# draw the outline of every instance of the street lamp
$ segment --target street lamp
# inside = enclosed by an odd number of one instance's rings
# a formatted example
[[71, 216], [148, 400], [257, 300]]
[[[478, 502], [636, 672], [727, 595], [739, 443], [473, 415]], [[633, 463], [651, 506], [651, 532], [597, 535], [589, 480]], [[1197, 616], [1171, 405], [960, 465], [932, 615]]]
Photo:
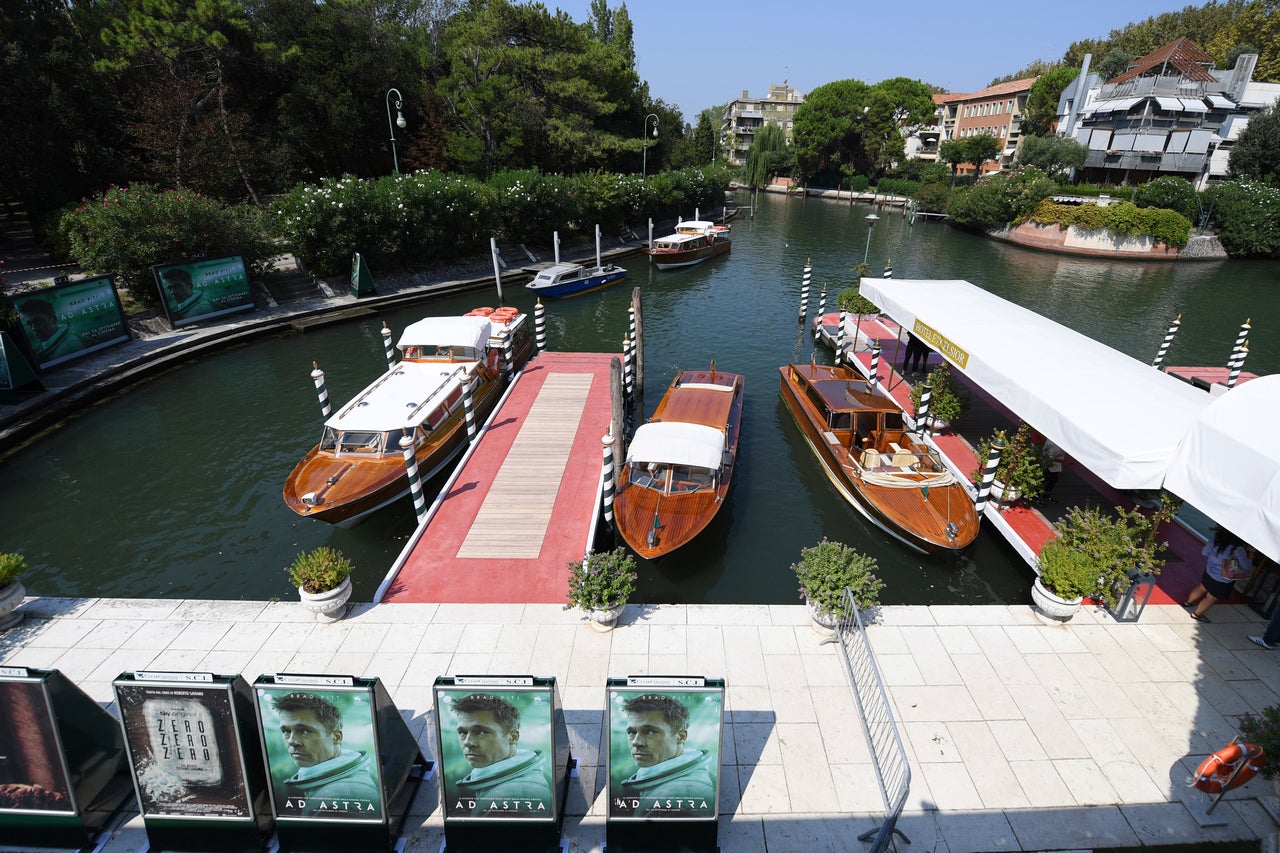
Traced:
[[[399, 174], [395, 145], [396, 141], [394, 133], [395, 127], [406, 128], [407, 123], [401, 111], [403, 103], [401, 94], [394, 88], [390, 88], [385, 97], [391, 146], [393, 157], [393, 167], [396, 175]], [[396, 117], [393, 124], [391, 116], [391, 96], [393, 92], [395, 96], [395, 103]]]
[[864, 251], [864, 259], [863, 264], [866, 265], [869, 255], [869, 244], [874, 227], [879, 218], [876, 214], [872, 213], [865, 217], [869, 227], [867, 236], [866, 247]]
[[647, 176], [647, 154], [649, 126], [649, 119], [653, 119], [652, 136], [656, 139], [658, 136], [658, 116], [653, 113], [646, 115], [642, 132], [643, 155], [642, 160], [642, 179]]

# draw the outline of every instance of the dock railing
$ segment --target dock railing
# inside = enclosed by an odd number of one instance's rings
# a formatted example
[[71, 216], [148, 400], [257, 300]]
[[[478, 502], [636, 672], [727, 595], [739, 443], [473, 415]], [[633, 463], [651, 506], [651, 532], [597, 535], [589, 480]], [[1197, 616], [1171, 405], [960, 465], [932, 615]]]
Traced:
[[845, 611], [840, 616], [831, 642], [836, 643], [861, 717], [862, 726], [884, 803], [885, 817], [881, 825], [859, 836], [859, 841], [871, 841], [871, 853], [888, 850], [896, 832], [909, 844], [909, 840], [895, 825], [904, 807], [909, 791], [911, 773], [904, 745], [893, 715], [886, 689], [867, 636], [861, 614], [851, 592], [845, 589]]

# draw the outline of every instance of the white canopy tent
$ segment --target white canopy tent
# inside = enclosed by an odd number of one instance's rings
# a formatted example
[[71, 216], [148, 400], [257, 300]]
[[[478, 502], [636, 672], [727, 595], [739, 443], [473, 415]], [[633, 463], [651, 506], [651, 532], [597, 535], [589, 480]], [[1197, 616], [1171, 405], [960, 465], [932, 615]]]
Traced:
[[402, 349], [408, 346], [469, 347], [481, 352], [489, 339], [491, 324], [487, 317], [475, 316], [461, 316], [457, 317], [431, 317], [416, 322], [408, 326], [403, 333], [398, 345]]
[[862, 279], [861, 294], [935, 350], [997, 400], [1110, 485], [1120, 489], [1156, 489], [1162, 486], [1167, 468], [1184, 436], [1211, 399], [1208, 394], [1073, 330], [961, 280]]
[[714, 470], [720, 468], [726, 437], [721, 431], [709, 426], [679, 422], [650, 422], [642, 425], [637, 429], [629, 446], [626, 459], [627, 463], [652, 463], [689, 466]]
[[1280, 561], [1280, 447], [1269, 432], [1280, 419], [1280, 374], [1255, 378], [1213, 399], [1194, 424], [1171, 463], [1164, 486], [1274, 560]]

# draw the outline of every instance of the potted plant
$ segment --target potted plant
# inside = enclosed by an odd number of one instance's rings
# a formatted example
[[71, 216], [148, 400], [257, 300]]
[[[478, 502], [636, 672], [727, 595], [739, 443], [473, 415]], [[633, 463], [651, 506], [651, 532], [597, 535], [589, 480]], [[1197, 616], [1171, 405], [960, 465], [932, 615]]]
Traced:
[[25, 558], [19, 553], [0, 553], [0, 631], [16, 626], [23, 620], [23, 614], [17, 610], [25, 598], [25, 588], [18, 578], [28, 568]]
[[1097, 586], [1099, 572], [1090, 556], [1071, 547], [1062, 537], [1051, 540], [1044, 545], [1038, 557], [1039, 574], [1034, 581], [1032, 589], [1032, 600], [1038, 612], [1056, 622], [1064, 622], [1070, 619], [1079, 611], [1084, 596], [1092, 593]]
[[1108, 513], [1093, 505], [1071, 507], [1063, 519], [1054, 525], [1061, 547], [1075, 551], [1088, 559], [1094, 573], [1095, 583], [1085, 594], [1113, 608], [1141, 575], [1158, 576], [1164, 564], [1163, 551], [1166, 544], [1156, 540], [1160, 525], [1174, 516], [1180, 503], [1166, 493], [1159, 508], [1149, 516], [1136, 509], [1128, 510], [1116, 506]]
[[[849, 347], [849, 352], [857, 352], [857, 347], [862, 315], [876, 315], [879, 311], [879, 307], [860, 294], [860, 282], [838, 292], [836, 299], [837, 309], [846, 313], [856, 315], [854, 326], [854, 338]], [[859, 264], [854, 271], [859, 274], [859, 279], [870, 269], [864, 264]]]
[[1280, 795], [1280, 705], [1272, 705], [1263, 708], [1259, 714], [1247, 713], [1240, 717], [1239, 731], [1243, 741], [1261, 746], [1265, 753], [1260, 769], [1262, 777], [1271, 780]]
[[300, 552], [286, 571], [292, 584], [297, 588], [304, 607], [315, 615], [317, 621], [332, 622], [342, 618], [352, 591], [350, 579], [353, 564], [338, 550], [324, 545], [309, 552]]
[[969, 403], [969, 396], [958, 388], [946, 363], [942, 363], [933, 368], [923, 383], [917, 383], [912, 387], [910, 398], [913, 405], [913, 413], [919, 413], [924, 384], [931, 385], [929, 408], [926, 416], [931, 423], [931, 428], [935, 430], [945, 429], [962, 415]]
[[1042, 493], [1045, 486], [1045, 469], [1039, 446], [1033, 441], [1031, 429], [1027, 424], [1023, 424], [1011, 435], [1004, 429], [996, 429], [992, 435], [979, 441], [976, 451], [980, 466], [973, 474], [973, 482], [977, 485], [981, 484], [986, 462], [990, 455], [992, 444], [998, 439], [1005, 445], [995, 472], [995, 481], [992, 487], [992, 496], [998, 502], [1007, 505], [1021, 498], [1030, 499]]
[[604, 552], [588, 552], [582, 561], [571, 561], [567, 566], [568, 576], [568, 602], [564, 609], [579, 608], [588, 613], [592, 627], [601, 631], [611, 631], [634, 589], [637, 576], [634, 556], [623, 547]]
[[875, 574], [879, 566], [874, 558], [859, 552], [844, 543], [831, 541], [824, 537], [817, 545], [801, 549], [800, 561], [790, 566], [799, 582], [800, 597], [805, 601], [815, 626], [828, 634], [846, 609], [845, 590], [849, 589], [859, 610], [866, 611], [879, 605], [879, 594], [886, 584]]

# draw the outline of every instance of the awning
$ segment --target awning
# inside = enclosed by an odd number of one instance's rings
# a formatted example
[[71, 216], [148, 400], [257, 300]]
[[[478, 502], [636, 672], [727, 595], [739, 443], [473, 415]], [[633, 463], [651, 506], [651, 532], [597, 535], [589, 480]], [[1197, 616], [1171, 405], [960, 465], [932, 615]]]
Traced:
[[1235, 104], [1230, 99], [1224, 96], [1216, 94], [1209, 94], [1205, 96], [1214, 109], [1235, 109]]
[[490, 322], [485, 316], [460, 316], [458, 317], [435, 317], [423, 319], [408, 326], [403, 333], [398, 345], [402, 349], [408, 346], [442, 346], [471, 347], [479, 351], [483, 349], [490, 335]]
[[862, 294], [935, 350], [997, 400], [1110, 485], [1122, 489], [1156, 489], [1162, 485], [1165, 472], [1184, 435], [1210, 401], [1209, 395], [1148, 365], [1033, 312], [1002, 299], [964, 280], [862, 279]]
[[1190, 98], [1179, 98], [1183, 111], [1202, 113], [1208, 111], [1202, 100]]
[[725, 440], [724, 434], [715, 428], [703, 425], [678, 422], [650, 422], [638, 427], [627, 450], [626, 462], [683, 465], [714, 470], [719, 468], [722, 460]]
[[1155, 99], [1161, 109], [1174, 112], [1180, 112], [1184, 109], [1182, 103], [1178, 98], [1170, 97], [1156, 97]]
[[1255, 378], [1214, 399], [1195, 422], [1171, 463], [1164, 486], [1271, 558], [1280, 562], [1280, 446], [1272, 431], [1280, 416], [1280, 374]]

